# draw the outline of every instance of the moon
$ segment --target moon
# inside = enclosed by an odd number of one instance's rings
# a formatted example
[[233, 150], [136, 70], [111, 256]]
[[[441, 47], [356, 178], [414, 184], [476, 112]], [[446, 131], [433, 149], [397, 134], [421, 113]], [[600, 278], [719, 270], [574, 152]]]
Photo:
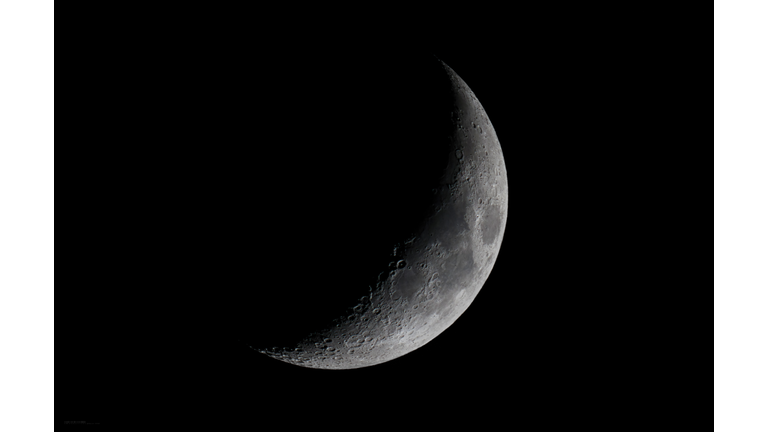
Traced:
[[[305, 308], [281, 312], [285, 321], [269, 323], [272, 329], [291, 327], [291, 338], [286, 338], [278, 345], [251, 343], [251, 348], [280, 361], [303, 367], [322, 369], [354, 369], [380, 364], [407, 354], [425, 345], [451, 326], [470, 306], [489, 276], [500, 251], [508, 213], [508, 184], [505, 164], [498, 138], [488, 116], [472, 90], [447, 64], [431, 57], [433, 75], [446, 84], [440, 90], [445, 102], [439, 109], [424, 111], [424, 116], [438, 117], [448, 127], [439, 130], [421, 129], [419, 124], [413, 125], [414, 135], [408, 145], [417, 148], [423, 135], [438, 134], [434, 159], [439, 161], [439, 170], [427, 171], [432, 178], [429, 192], [411, 203], [426, 202], [425, 210], [414, 214], [408, 229], [390, 237], [389, 246], [375, 257], [376, 264], [364, 269], [370, 273], [367, 280], [332, 276], [333, 268], [323, 272], [328, 279], [305, 291], [319, 299], [327, 296], [321, 292], [337, 292], [345, 284], [360, 284], [338, 309], [324, 313], [312, 310], [311, 300]], [[381, 225], [360, 228], [358, 232], [387, 229]], [[302, 324], [307, 314], [314, 314], [312, 326]], [[396, 160], [407, 165], [409, 159], [406, 154]], [[408, 220], [408, 212], [400, 212], [398, 217]], [[362, 122], [360, 128], [365, 129], [374, 124]], [[347, 178], [334, 184], [338, 186], [350, 182]], [[366, 219], [357, 213], [350, 220]], [[410, 124], [421, 121], [414, 116]], [[397, 169], [387, 175], [397, 176]]]

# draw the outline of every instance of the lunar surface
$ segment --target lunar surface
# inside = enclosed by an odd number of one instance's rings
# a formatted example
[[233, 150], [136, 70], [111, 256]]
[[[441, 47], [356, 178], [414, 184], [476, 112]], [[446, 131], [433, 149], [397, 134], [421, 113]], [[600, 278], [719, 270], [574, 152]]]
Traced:
[[[398, 233], [389, 233], [375, 246], [381, 249], [369, 257], [359, 246], [331, 247], [331, 243], [352, 244], [367, 232], [387, 230], [387, 223], [369, 226], [357, 221], [388, 208], [385, 202], [398, 200], [396, 192], [367, 207], [355, 205], [359, 211], [326, 231], [344, 232], [348, 234], [330, 234], [321, 242], [297, 239], [307, 245], [273, 253], [275, 263], [291, 258], [296, 267], [278, 267], [269, 258], [258, 262], [259, 271], [271, 275], [276, 282], [263, 283], [253, 292], [261, 292], [267, 300], [254, 299], [253, 317], [281, 307], [270, 302], [268, 292], [280, 292], [282, 302], [304, 303], [275, 313], [269, 320], [255, 318], [246, 331], [252, 327], [266, 336], [260, 341], [247, 342], [254, 349], [277, 360], [304, 367], [326, 369], [354, 369], [383, 363], [418, 349], [447, 329], [470, 306], [490, 274], [500, 249], [508, 213], [508, 187], [505, 163], [496, 133], [480, 102], [462, 79], [449, 67], [437, 59], [431, 59], [438, 66], [431, 70], [443, 77], [446, 108], [434, 113], [447, 125], [445, 129], [422, 131], [416, 115], [403, 123], [411, 123], [414, 133], [405, 149], [420, 145], [420, 134], [439, 133], [434, 149], [441, 153], [434, 157], [437, 168], [431, 171], [405, 167], [389, 168], [390, 188], [397, 190], [398, 172], [411, 169], [431, 176], [428, 190], [396, 208], [387, 218], [408, 221]], [[340, 190], [358, 183], [351, 174], [341, 173], [337, 181], [327, 179], [326, 189]], [[323, 215], [322, 208], [333, 208], [336, 203], [324, 199], [310, 210], [280, 217], [300, 219], [311, 213]], [[312, 277], [305, 275], [299, 262], [307, 256], [329, 263], [311, 270]], [[349, 264], [352, 269], [359, 268], [361, 276], [346, 275], [342, 263], [356, 258], [360, 264]], [[365, 195], [349, 189], [338, 202], [362, 200]], [[388, 165], [406, 164], [412, 159], [407, 154], [394, 156]], [[319, 303], [334, 295], [333, 303], [346, 302], [333, 309]], [[361, 179], [366, 166], [361, 161], [354, 176]], [[272, 337], [272, 331], [285, 332], [283, 339]], [[428, 117], [432, 111], [415, 109]], [[323, 223], [317, 223], [313, 230], [323, 229]], [[372, 126], [362, 121], [361, 130]], [[327, 170], [329, 179], [336, 171]], [[330, 221], [342, 216], [326, 217]], [[328, 257], [322, 251], [329, 247]]]

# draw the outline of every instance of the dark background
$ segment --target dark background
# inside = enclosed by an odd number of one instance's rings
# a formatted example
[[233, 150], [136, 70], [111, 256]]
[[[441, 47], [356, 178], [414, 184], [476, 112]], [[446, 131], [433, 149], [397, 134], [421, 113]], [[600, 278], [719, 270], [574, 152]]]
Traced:
[[[558, 313], [552, 302], [562, 302], [562, 290], [553, 289], [551, 281], [562, 270], [546, 265], [565, 252], [562, 244], [554, 245], [545, 229], [562, 229], [562, 215], [539, 211], [552, 196], [540, 192], [552, 173], [546, 134], [551, 133], [552, 99], [536, 97], [543, 73], [532, 63], [520, 64], [521, 47], [502, 39], [490, 44], [424, 43], [417, 47], [440, 58], [462, 77], [482, 103], [502, 144], [509, 182], [509, 214], [501, 250], [491, 275], [471, 306], [450, 328], [422, 348], [384, 364], [355, 370], [332, 371], [301, 368], [271, 359], [236, 343], [225, 330], [226, 312], [220, 289], [221, 284], [246, 284], [255, 278], [279, 285], [289, 283], [291, 275], [273, 271], [267, 260], [278, 259], [258, 242], [244, 242], [219, 251], [225, 242], [216, 236], [231, 236], [235, 222], [216, 212], [217, 204], [188, 198], [188, 189], [200, 190], [228, 172], [209, 146], [197, 144], [213, 135], [246, 141], [265, 127], [263, 121], [251, 126], [247, 117], [231, 119], [231, 125], [200, 126], [211, 107], [223, 102], [219, 92], [236, 99], [243, 85], [258, 87], [258, 83], [243, 81], [248, 74], [229, 76], [226, 61], [199, 55], [182, 55], [169, 61], [186, 65], [159, 72], [151, 81], [161, 96], [137, 117], [143, 126], [159, 124], [164, 127], [131, 134], [136, 140], [118, 151], [129, 175], [97, 191], [101, 219], [92, 223], [103, 235], [90, 236], [88, 259], [99, 270], [92, 272], [80, 267], [84, 288], [69, 290], [59, 326], [57, 385], [63, 396], [57, 399], [62, 420], [98, 419], [104, 423], [142, 423], [156, 416], [166, 422], [258, 422], [273, 416], [290, 422], [314, 419], [318, 424], [371, 410], [386, 416], [405, 407], [419, 411], [438, 403], [445, 411], [475, 409], [496, 411], [508, 409], [514, 397], [517, 411], [551, 397], [544, 377], [565, 372], [570, 354], [563, 328], [554, 336], [549, 330]], [[253, 54], [239, 46], [230, 53], [247, 67], [275, 54]], [[228, 113], [248, 108], [255, 101], [244, 98], [221, 109]], [[279, 171], [268, 171], [264, 184], [282, 187]], [[259, 235], [258, 225], [238, 233], [249, 239]], [[333, 257], [317, 256], [318, 260], [329, 260], [329, 273], [339, 265]], [[293, 272], [305, 271], [300, 260], [294, 260]], [[221, 257], [248, 256], [235, 263]], [[298, 45], [309, 52], [323, 45]], [[222, 59], [229, 58], [226, 50], [215, 50]], [[558, 212], [570, 211], [566, 203]]]

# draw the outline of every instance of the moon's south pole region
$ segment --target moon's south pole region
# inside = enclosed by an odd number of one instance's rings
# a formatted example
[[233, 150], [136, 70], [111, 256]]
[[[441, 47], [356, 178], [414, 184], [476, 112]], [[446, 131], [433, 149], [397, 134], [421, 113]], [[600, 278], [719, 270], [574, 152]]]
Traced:
[[[244, 263], [260, 275], [251, 283], [237, 283], [237, 329], [240, 339], [259, 352], [280, 361], [304, 367], [324, 369], [354, 369], [383, 363], [419, 349], [447, 329], [466, 311], [487, 280], [499, 253], [508, 214], [508, 181], [502, 150], [488, 115], [471, 89], [449, 66], [431, 55], [399, 58], [380, 65], [387, 59], [375, 58], [358, 63], [347, 59], [343, 72], [315, 63], [307, 66], [326, 69], [302, 90], [285, 96], [307, 104], [290, 104], [291, 118], [310, 117], [309, 123], [295, 124], [295, 132], [276, 123], [275, 130], [287, 149], [293, 139], [303, 141], [311, 151], [283, 155], [286, 170], [313, 175], [297, 183], [281, 182], [283, 192], [261, 198], [274, 204], [264, 208], [275, 220], [276, 227], [257, 247], [272, 251], [269, 258]], [[265, 181], [264, 188], [282, 181], [279, 176]]]

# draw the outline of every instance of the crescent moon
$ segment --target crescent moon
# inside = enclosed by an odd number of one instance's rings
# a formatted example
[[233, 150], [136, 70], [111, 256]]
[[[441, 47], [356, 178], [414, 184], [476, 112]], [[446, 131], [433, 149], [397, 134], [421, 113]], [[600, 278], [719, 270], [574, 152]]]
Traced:
[[398, 246], [388, 270], [380, 274], [369, 295], [350, 305], [348, 313], [330, 323], [321, 331], [315, 331], [293, 346], [255, 349], [268, 356], [298, 366], [322, 369], [354, 369], [380, 364], [407, 354], [428, 343], [452, 325], [468, 308], [488, 278], [497, 258], [503, 238], [508, 212], [508, 181], [502, 150], [495, 131], [484, 109], [470, 88], [450, 67], [441, 61], [442, 69], [451, 83], [452, 105], [451, 119], [453, 131], [449, 141], [449, 161], [434, 195], [433, 209], [416, 234]]

